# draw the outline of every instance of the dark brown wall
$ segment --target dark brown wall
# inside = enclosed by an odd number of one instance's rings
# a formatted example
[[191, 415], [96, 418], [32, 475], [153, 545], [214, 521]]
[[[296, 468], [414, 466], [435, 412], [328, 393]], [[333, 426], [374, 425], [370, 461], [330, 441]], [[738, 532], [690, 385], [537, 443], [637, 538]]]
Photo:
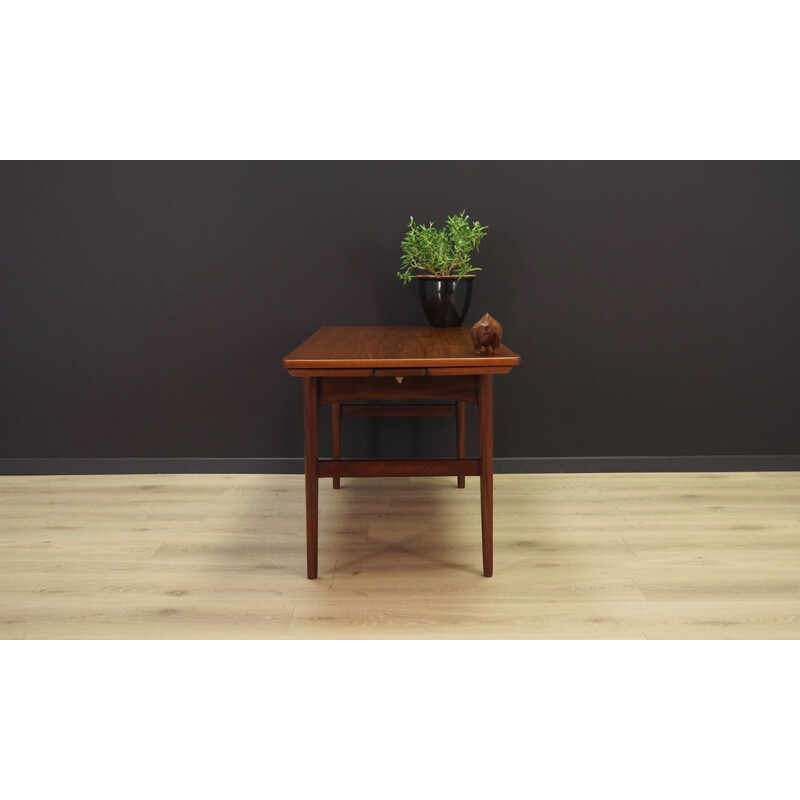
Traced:
[[[0, 164], [0, 458], [300, 457], [301, 453], [301, 385], [280, 368], [280, 358], [322, 324], [424, 323], [415, 293], [397, 280], [399, 245], [409, 214], [424, 222], [464, 208], [489, 227], [469, 321], [488, 310], [503, 323], [508, 344], [523, 356], [523, 366], [497, 383], [497, 457], [800, 454], [800, 166], [796, 163], [546, 163], [526, 162], [52, 163]], [[442, 420], [347, 420], [346, 455], [433, 455], [452, 445], [452, 430]]]

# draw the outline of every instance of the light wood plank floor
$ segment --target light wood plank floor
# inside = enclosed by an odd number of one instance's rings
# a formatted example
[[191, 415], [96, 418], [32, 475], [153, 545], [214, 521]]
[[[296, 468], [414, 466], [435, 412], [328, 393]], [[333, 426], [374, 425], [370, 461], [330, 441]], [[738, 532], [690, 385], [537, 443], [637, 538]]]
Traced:
[[320, 486], [320, 579], [305, 579], [303, 477], [272, 475], [48, 476], [0, 478], [0, 638], [71, 638], [563, 638], [800, 639], [800, 473], [740, 473], [501, 475], [495, 477], [495, 577], [482, 578], [478, 479], [467, 479], [467, 489], [457, 490], [454, 478], [342, 480], [342, 489], [334, 492], [326, 479]]

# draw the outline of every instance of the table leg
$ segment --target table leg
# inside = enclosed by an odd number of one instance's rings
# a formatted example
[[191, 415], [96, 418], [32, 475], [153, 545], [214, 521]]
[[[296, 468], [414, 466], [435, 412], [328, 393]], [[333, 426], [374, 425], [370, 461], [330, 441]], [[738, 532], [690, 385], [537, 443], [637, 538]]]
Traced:
[[305, 484], [306, 513], [307, 563], [307, 574], [309, 579], [316, 579], [318, 568], [318, 482], [317, 471], [319, 428], [319, 378], [308, 377], [304, 379], [304, 400]]
[[480, 483], [483, 569], [485, 577], [491, 577], [493, 573], [493, 382], [493, 375], [477, 375], [478, 387], [480, 434]]
[[[457, 449], [457, 456], [460, 460], [466, 458], [466, 438], [465, 427], [466, 405], [465, 401], [457, 401], [456, 408]], [[465, 488], [465, 476], [462, 475], [457, 478], [458, 484], [458, 488]]]
[[[341, 403], [335, 402], [331, 404], [332, 420], [332, 460], [340, 460], [341, 456]], [[340, 477], [332, 477], [333, 489], [340, 489]]]

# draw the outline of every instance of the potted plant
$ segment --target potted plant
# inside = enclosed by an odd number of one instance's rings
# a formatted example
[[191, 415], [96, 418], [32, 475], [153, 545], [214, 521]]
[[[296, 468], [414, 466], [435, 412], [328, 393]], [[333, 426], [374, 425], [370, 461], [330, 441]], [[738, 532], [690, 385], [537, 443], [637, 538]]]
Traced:
[[427, 226], [420, 225], [410, 218], [408, 229], [401, 243], [402, 256], [401, 261], [402, 268], [396, 273], [405, 285], [417, 279], [424, 313], [431, 327], [457, 327], [462, 324], [469, 307], [472, 291], [472, 282], [480, 268], [471, 265], [471, 255], [473, 251], [477, 252], [488, 228], [475, 221], [471, 224], [465, 210], [459, 214], [448, 216], [445, 229], [437, 229], [431, 221]]

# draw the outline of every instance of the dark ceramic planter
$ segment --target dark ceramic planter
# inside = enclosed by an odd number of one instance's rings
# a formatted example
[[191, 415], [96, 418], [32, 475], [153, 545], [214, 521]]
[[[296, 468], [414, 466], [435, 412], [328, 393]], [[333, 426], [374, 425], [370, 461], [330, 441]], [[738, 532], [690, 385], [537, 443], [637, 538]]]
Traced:
[[460, 279], [454, 278], [443, 278], [432, 276], [416, 276], [419, 283], [421, 303], [427, 320], [432, 327], [458, 327], [462, 325], [470, 305], [474, 276], [468, 276]]

